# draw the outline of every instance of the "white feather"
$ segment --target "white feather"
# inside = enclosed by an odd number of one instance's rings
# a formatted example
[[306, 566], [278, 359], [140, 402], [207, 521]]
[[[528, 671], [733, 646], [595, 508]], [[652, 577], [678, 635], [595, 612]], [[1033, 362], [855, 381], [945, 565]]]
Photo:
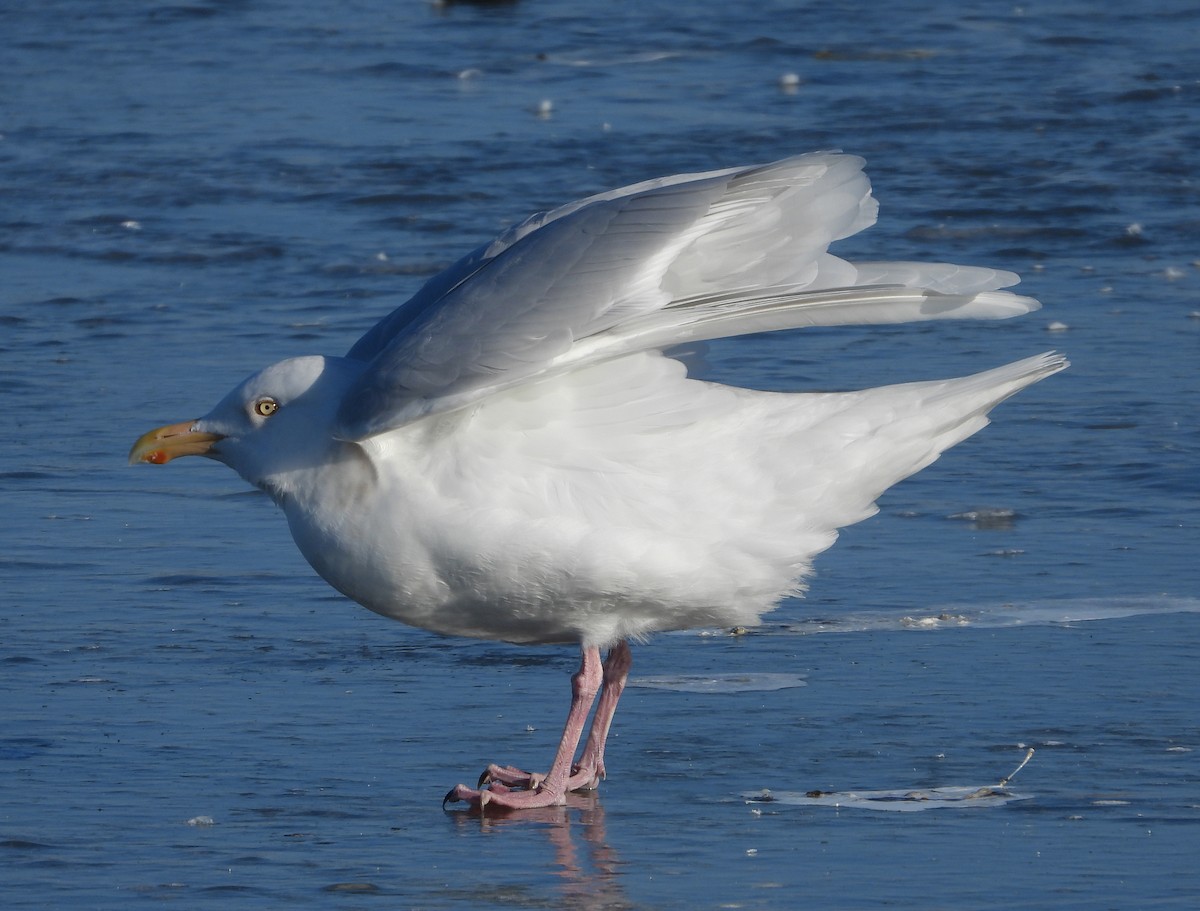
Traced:
[[[286, 477], [266, 483], [285, 510], [300, 550], [328, 582], [374, 611], [441, 633], [530, 642], [580, 641], [596, 645], [666, 629], [753, 624], [784, 595], [799, 590], [815, 556], [835, 542], [838, 529], [873, 515], [877, 496], [986, 424], [986, 412], [1004, 398], [1066, 365], [1061, 356], [1043, 355], [963, 379], [916, 383], [843, 393], [763, 393], [688, 379], [680, 363], [645, 351], [501, 394], [476, 407], [433, 417], [357, 444], [335, 444], [339, 457], [296, 458], [300, 434], [277, 447], [292, 452]], [[327, 360], [325, 383], [346, 383], [348, 361]]]

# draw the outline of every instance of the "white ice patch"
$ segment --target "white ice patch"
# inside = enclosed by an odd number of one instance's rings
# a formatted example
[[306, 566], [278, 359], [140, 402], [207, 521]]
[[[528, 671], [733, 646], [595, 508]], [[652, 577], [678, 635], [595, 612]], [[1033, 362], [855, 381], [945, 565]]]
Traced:
[[828, 792], [801, 792], [764, 790], [760, 792], [746, 792], [742, 795], [750, 804], [777, 804], [803, 806], [821, 806], [842, 809], [864, 809], [880, 811], [909, 812], [948, 808], [989, 808], [1029, 798], [1033, 795], [1014, 792], [994, 785], [979, 787], [942, 787], [925, 789]]
[[853, 632], [900, 629], [928, 630], [965, 627], [992, 628], [1031, 625], [1056, 625], [1127, 618], [1134, 616], [1192, 612], [1200, 612], [1200, 598], [1157, 596], [1133, 596], [1129, 597], [1064, 599], [1039, 602], [1016, 602], [992, 605], [949, 605], [918, 613], [882, 612], [856, 613], [795, 623], [786, 627], [787, 632], [805, 634], [836, 632]]
[[[1012, 779], [1033, 758], [1034, 748], [1027, 748], [1024, 757], [1014, 770], [995, 784], [979, 786], [947, 786], [923, 789], [898, 789], [863, 791], [826, 792], [817, 790], [805, 792], [760, 790], [756, 792], [743, 792], [742, 796], [750, 805], [775, 804], [873, 810], [897, 812], [911, 812], [935, 809], [963, 809], [996, 807], [1015, 801], [1029, 799], [1032, 795], [1010, 791], [1007, 786]], [[757, 806], [756, 812], [763, 812]]]
[[693, 693], [731, 693], [775, 691], [790, 688], [806, 686], [805, 675], [785, 673], [757, 673], [741, 674], [732, 673], [708, 675], [673, 675], [630, 678], [627, 686]]

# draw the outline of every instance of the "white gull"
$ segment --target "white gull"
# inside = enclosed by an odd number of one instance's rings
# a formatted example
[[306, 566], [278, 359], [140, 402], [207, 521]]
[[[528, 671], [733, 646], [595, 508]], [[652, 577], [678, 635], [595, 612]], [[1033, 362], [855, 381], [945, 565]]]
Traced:
[[[902, 262], [850, 263], [827, 252], [830, 244], [872, 225], [877, 207], [858, 157], [816, 152], [761, 166], [673, 176], [610, 191], [531, 217], [444, 271], [362, 337], [344, 357], [298, 357], [275, 364], [246, 379], [203, 418], [152, 430], [135, 443], [129, 459], [160, 464], [182, 455], [205, 455], [228, 465], [280, 505], [301, 553], [330, 585], [377, 613], [435, 632], [521, 643], [576, 643], [583, 654], [561, 743], [546, 775], [491, 765], [475, 788], [458, 785], [446, 800], [511, 809], [562, 804], [568, 791], [595, 787], [605, 774], [604, 743], [630, 667], [629, 642], [663, 630], [756, 624], [782, 597], [800, 592], [814, 557], [834, 543], [839, 528], [872, 516], [878, 495], [987, 423], [986, 412], [1011, 394], [1067, 366], [1060, 355], [1043, 354], [968, 377], [836, 393], [769, 393], [690, 379], [671, 346], [748, 333], [815, 326], [1012, 317], [1038, 308], [1037, 301], [1000, 290], [1019, 280], [1011, 273], [978, 267]], [[575, 755], [595, 703], [583, 751]]]

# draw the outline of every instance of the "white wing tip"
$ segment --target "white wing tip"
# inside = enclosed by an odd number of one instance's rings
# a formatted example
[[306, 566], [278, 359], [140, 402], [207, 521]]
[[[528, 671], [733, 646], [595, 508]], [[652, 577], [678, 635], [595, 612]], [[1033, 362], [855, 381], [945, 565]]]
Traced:
[[[968, 302], [954, 309], [953, 316], [957, 318], [998, 319], [1009, 319], [1041, 309], [1041, 303], [1034, 298], [1005, 291], [985, 291], [974, 295]], [[937, 291], [931, 294], [931, 300], [937, 301]]]

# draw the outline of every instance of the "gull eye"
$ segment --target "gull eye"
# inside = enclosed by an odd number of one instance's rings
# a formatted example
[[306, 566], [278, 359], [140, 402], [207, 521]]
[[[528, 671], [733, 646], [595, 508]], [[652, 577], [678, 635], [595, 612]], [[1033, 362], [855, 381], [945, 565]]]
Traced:
[[278, 404], [273, 398], [263, 398], [258, 400], [253, 404], [252, 409], [254, 413], [262, 417], [268, 417], [275, 413], [278, 409]]

